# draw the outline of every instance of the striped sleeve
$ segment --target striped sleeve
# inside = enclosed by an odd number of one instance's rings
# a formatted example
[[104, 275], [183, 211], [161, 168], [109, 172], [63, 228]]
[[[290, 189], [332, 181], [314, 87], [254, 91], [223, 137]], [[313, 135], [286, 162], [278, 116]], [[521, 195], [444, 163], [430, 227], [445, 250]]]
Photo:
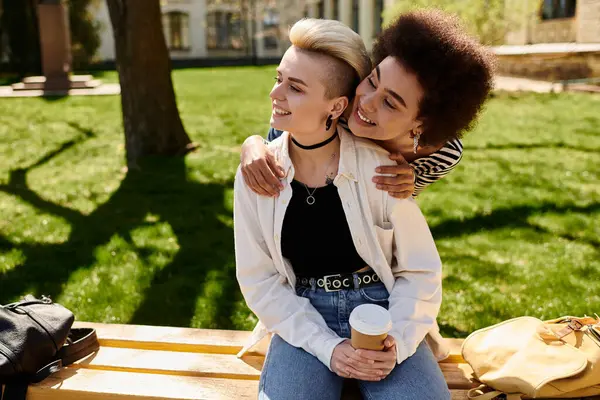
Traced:
[[448, 142], [438, 151], [426, 157], [420, 158], [412, 162], [411, 165], [415, 172], [415, 189], [412, 197], [417, 197], [426, 187], [442, 178], [451, 172], [458, 164], [462, 160], [463, 146], [459, 138]]

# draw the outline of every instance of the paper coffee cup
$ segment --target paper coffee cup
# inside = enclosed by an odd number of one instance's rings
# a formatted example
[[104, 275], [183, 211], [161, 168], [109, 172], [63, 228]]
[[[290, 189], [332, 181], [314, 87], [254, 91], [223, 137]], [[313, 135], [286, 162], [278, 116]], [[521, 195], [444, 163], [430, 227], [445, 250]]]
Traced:
[[383, 350], [385, 341], [392, 326], [391, 316], [388, 310], [383, 307], [373, 304], [363, 304], [353, 309], [350, 315], [349, 321], [351, 328], [351, 340], [352, 346], [356, 349]]

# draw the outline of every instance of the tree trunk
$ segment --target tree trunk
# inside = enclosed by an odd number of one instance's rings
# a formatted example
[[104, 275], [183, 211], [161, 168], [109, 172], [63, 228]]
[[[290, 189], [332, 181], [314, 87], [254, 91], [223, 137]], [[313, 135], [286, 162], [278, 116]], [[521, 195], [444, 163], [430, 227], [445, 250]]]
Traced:
[[106, 0], [108, 7], [114, 35], [117, 67], [121, 89], [121, 98], [127, 160], [128, 167], [138, 167], [138, 160], [142, 157], [150, 155], [183, 156], [191, 149], [191, 142], [184, 128], [178, 112], [171, 76], [171, 63], [162, 28], [161, 13], [159, 0]]
[[0, 23], [8, 41], [7, 51], [11, 72], [17, 72], [20, 78], [32, 74], [37, 75], [41, 74], [41, 63], [39, 35], [37, 17], [37, 0], [23, 0], [19, 1], [9, 0], [0, 0], [3, 2]]

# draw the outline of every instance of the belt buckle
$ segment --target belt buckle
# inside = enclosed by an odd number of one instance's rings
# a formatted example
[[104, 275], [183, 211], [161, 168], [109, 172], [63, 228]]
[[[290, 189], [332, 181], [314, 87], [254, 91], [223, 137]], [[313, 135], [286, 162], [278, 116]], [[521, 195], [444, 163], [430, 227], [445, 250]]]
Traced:
[[329, 289], [327, 278], [341, 277], [341, 274], [335, 274], [333, 275], [328, 275], [323, 277], [323, 286], [326, 292], [333, 292], [340, 291], [342, 287], [342, 285], [340, 285], [340, 288]]

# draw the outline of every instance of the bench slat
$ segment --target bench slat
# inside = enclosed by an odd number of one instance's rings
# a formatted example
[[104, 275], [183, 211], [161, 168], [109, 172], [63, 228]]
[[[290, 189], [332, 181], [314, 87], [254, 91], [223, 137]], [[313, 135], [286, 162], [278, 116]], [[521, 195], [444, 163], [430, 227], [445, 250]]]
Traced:
[[[236, 331], [169, 327], [96, 323], [76, 322], [74, 327], [87, 327], [96, 329], [101, 346], [112, 347], [130, 348], [144, 350], [154, 350], [177, 351], [195, 353], [228, 354], [237, 354], [249, 339], [251, 332], [247, 331]], [[451, 350], [448, 358], [441, 363], [464, 363], [460, 351], [462, 343], [462, 339], [445, 339]], [[268, 340], [264, 339], [259, 345], [254, 347], [250, 355], [265, 355], [268, 347]]]
[[[189, 400], [255, 399], [258, 388], [258, 381], [182, 377], [166, 376], [148, 374], [132, 373], [66, 368], [40, 383], [30, 385], [27, 395], [28, 400], [151, 400], [168, 399]], [[466, 400], [466, 390], [452, 390], [452, 400]]]
[[239, 379], [258, 380], [264, 358], [252, 356], [239, 359], [235, 355], [176, 352], [101, 347], [99, 351], [75, 363], [76, 368], [137, 372], [170, 375]]
[[126, 372], [106, 371], [83, 369], [65, 368], [39, 383], [30, 385], [27, 395], [27, 400], [123, 400], [127, 399], [144, 400], [173, 399], [188, 400], [255, 399], [258, 387], [258, 381], [188, 377], [184, 376], [172, 376]]
[[148, 350], [161, 350], [200, 353], [235, 354], [242, 348], [251, 332], [243, 331], [236, 331], [204, 329], [133, 325], [92, 323], [84, 322], [76, 322], [73, 327], [80, 328], [95, 328], [101, 346], [129, 348]]
[[[253, 380], [259, 379], [264, 357], [258, 356], [246, 356], [240, 359], [233, 355], [209, 354], [177, 352], [102, 347], [99, 351], [77, 362], [74, 367], [98, 370], [126, 371], [136, 373], [141, 373], [182, 376]], [[440, 366], [450, 388], [464, 389], [476, 386], [469, 380], [472, 371], [468, 364], [456, 364], [444, 363]]]

